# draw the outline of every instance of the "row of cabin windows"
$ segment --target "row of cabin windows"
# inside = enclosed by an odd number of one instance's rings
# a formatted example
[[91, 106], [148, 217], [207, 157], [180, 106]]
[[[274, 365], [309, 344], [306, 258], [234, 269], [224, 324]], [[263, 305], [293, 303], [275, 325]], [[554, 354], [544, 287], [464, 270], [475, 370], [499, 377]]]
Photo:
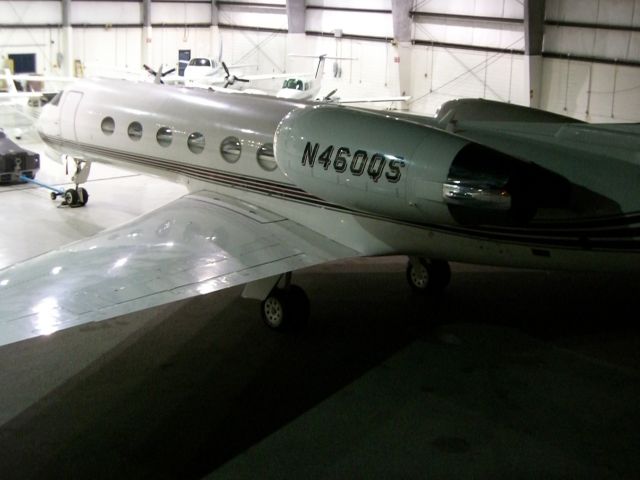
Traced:
[[[221, 156], [229, 163], [234, 163], [238, 161], [241, 155], [241, 141], [236, 137], [230, 136], [222, 140], [220, 147]], [[277, 165], [274, 158], [273, 146], [270, 142], [259, 147], [256, 156], [258, 164], [266, 171], [272, 171], [276, 169]], [[192, 153], [199, 154], [205, 149], [205, 140], [204, 135], [198, 132], [194, 132], [189, 135], [187, 141], [187, 146]], [[171, 146], [173, 132], [169, 127], [160, 127], [156, 133], [156, 140], [159, 145], [165, 148]], [[143, 128], [139, 122], [135, 121], [130, 123], [127, 129], [127, 133], [130, 139], [134, 141], [138, 141], [142, 138]], [[113, 134], [115, 130], [115, 120], [111, 117], [105, 117], [101, 123], [101, 129], [104, 134], [108, 136]]]

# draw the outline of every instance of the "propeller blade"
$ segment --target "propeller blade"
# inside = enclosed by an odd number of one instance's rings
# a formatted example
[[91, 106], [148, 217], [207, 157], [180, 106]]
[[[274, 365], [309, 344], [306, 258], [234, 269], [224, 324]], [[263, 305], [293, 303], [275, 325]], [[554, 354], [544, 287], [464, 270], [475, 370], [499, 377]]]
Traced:
[[236, 77], [235, 79], [236, 81], [245, 82], [250, 82], [250, 80], [248, 79], [240, 78]]
[[177, 69], [173, 68], [167, 71], [162, 73], [162, 76], [164, 76], [174, 72]]
[[325, 96], [324, 99], [326, 101], [330, 100], [333, 95], [337, 92], [337, 89], [334, 89]]
[[226, 88], [232, 83], [228, 81], [226, 82], [225, 83], [223, 88]]
[[143, 64], [144, 69], [149, 73], [155, 76], [156, 74], [156, 73], [152, 68], [145, 64]]
[[228, 69], [225, 63], [223, 62], [221, 62], [222, 65], [224, 70], [225, 70], [227, 76], [231, 75], [230, 74]]

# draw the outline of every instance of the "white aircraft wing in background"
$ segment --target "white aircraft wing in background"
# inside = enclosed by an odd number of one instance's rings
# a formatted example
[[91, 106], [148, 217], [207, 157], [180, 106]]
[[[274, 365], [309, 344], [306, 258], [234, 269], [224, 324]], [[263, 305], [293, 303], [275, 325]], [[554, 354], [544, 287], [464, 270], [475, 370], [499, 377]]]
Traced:
[[10, 70], [5, 68], [0, 74], [0, 80], [4, 80], [7, 85], [7, 91], [0, 94], [4, 98], [28, 98], [37, 97], [47, 93], [56, 93], [61, 89], [47, 89], [39, 91], [18, 91], [13, 81], [52, 82], [58, 84], [62, 83], [67, 84], [77, 81], [78, 79], [74, 77], [67, 77], [51, 75], [19, 74], [13, 74]]
[[[63, 83], [78, 79], [67, 77], [46, 76], [38, 75], [13, 75], [9, 69], [4, 69], [0, 74], [0, 81], [6, 85], [7, 91], [0, 92], [0, 109], [4, 108], [26, 119], [30, 124], [36, 121], [39, 115], [40, 107], [47, 102], [57, 94], [60, 90], [49, 89], [38, 91], [19, 91], [16, 87], [15, 80], [22, 81], [51, 81]], [[24, 132], [22, 128], [16, 128], [14, 133], [9, 135], [20, 139]]]
[[357, 256], [359, 253], [283, 217], [234, 199], [203, 191], [184, 197], [121, 226], [0, 271], [0, 345], [48, 334], [77, 325], [100, 320], [245, 283], [276, 276], [305, 267], [341, 258]]
[[356, 103], [373, 103], [394, 102], [407, 101], [412, 97], [408, 96], [367, 97], [351, 97], [343, 98], [337, 97], [335, 99], [329, 96], [324, 99], [325, 101], [332, 102], [341, 104]]

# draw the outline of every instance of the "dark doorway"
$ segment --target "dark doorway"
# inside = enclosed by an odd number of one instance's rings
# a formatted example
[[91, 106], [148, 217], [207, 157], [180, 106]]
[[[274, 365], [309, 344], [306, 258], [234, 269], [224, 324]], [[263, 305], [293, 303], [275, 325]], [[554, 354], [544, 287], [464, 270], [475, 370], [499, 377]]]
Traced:
[[13, 61], [14, 69], [14, 73], [18, 74], [25, 73], [36, 73], [36, 53], [29, 53], [25, 54], [8, 54], [9, 59]]
[[179, 50], [179, 67], [178, 72], [180, 76], [184, 76], [184, 71], [191, 57], [191, 50]]

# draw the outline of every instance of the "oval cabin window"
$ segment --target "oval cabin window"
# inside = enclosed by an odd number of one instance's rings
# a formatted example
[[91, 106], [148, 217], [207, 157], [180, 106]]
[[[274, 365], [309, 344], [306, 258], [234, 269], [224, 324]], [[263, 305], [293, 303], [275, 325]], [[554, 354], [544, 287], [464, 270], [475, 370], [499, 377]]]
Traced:
[[115, 129], [115, 123], [113, 118], [111, 117], [106, 117], [102, 120], [101, 124], [101, 128], [102, 132], [106, 135], [111, 135], [114, 133]]
[[227, 162], [232, 163], [237, 162], [240, 157], [241, 153], [241, 143], [237, 137], [230, 136], [224, 139], [221, 144], [220, 148], [220, 152], [222, 156]]
[[158, 144], [163, 147], [170, 147], [172, 140], [172, 130], [167, 127], [161, 127], [157, 132], [156, 137]]
[[129, 126], [127, 131], [129, 136], [132, 140], [137, 141], [142, 137], [143, 130], [142, 125], [138, 122], [132, 122]]
[[268, 171], [272, 171], [277, 168], [277, 164], [274, 156], [273, 145], [270, 143], [266, 143], [259, 148], [257, 152], [257, 159], [258, 163], [264, 170]]
[[204, 135], [198, 132], [195, 132], [190, 134], [187, 141], [189, 150], [193, 153], [197, 154], [201, 153], [204, 149], [205, 145], [205, 140]]

